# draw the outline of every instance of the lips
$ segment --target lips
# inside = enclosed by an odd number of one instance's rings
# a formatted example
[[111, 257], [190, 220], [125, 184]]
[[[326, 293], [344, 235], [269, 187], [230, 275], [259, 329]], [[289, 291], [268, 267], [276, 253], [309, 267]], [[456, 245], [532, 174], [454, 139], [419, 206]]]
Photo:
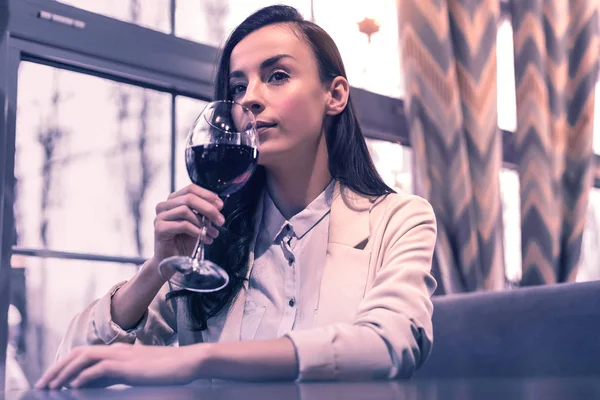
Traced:
[[277, 125], [276, 123], [260, 121], [259, 120], [256, 124], [258, 130], [265, 129], [273, 127]]
[[271, 128], [275, 127], [278, 124], [274, 123], [261, 121], [258, 121], [256, 125], [257, 127], [257, 132], [258, 134], [261, 138], [261, 143], [265, 136], [267, 131]]

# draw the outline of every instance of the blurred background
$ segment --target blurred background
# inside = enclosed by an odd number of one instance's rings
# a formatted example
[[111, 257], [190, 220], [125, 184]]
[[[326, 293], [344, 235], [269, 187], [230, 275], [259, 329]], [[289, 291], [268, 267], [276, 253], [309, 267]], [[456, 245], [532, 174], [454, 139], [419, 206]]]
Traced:
[[[437, 295], [486, 290], [516, 290], [524, 286], [600, 279], [600, 181], [594, 163], [600, 153], [600, 128], [594, 118], [600, 109], [593, 99], [597, 87], [598, 15], [595, 2], [530, 1], [531, 8], [496, 0], [473, 2], [469, 7], [425, 0], [291, 0], [284, 2], [324, 28], [335, 39], [343, 58], [371, 155], [383, 179], [397, 191], [421, 195], [431, 201], [438, 217], [439, 237], [433, 272], [440, 283]], [[211, 83], [218, 49], [233, 27], [258, 8], [279, 2], [267, 0], [10, 0], [0, 10], [9, 18], [0, 47], [0, 86], [7, 110], [0, 127], [3, 157], [2, 275], [10, 281], [10, 294], [0, 293], [0, 320], [8, 323], [7, 386], [26, 389], [53, 362], [59, 342], [73, 316], [119, 281], [129, 279], [152, 252], [154, 207], [171, 192], [188, 184], [181, 146], [188, 129], [211, 95]]]

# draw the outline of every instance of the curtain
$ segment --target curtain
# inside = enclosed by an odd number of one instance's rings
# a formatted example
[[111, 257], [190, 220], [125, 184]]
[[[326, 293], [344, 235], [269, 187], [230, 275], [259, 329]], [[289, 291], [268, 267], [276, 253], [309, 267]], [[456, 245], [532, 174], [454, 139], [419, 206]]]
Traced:
[[438, 236], [434, 259], [433, 272], [439, 283], [439, 289], [435, 294], [504, 289], [505, 284], [502, 234], [503, 236], [499, 175], [502, 159], [502, 138], [497, 125], [497, 95], [496, 34], [500, 13], [499, 0], [397, 0], [403, 65], [407, 89], [405, 100], [414, 162], [413, 169], [416, 193], [430, 201], [437, 216]]
[[580, 255], [589, 195], [593, 182], [593, 136], [594, 90], [597, 79], [598, 57], [598, 5], [596, 0], [521, 0], [512, 2], [511, 11], [514, 39], [517, 122], [515, 144], [520, 182], [523, 273], [521, 286], [571, 281], [575, 279]]

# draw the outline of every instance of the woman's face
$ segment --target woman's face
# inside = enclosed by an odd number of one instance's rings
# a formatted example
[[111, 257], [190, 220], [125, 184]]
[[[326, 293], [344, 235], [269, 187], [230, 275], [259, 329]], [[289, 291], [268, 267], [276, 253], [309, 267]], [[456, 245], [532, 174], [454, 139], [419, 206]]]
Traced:
[[267, 167], [275, 163], [290, 161], [290, 157], [309, 156], [310, 152], [315, 152], [323, 133], [323, 124], [328, 96], [328, 92], [320, 82], [317, 63], [309, 46], [296, 35], [289, 25], [278, 24], [262, 28], [245, 37], [232, 51], [230, 61], [229, 94], [232, 99], [248, 107], [256, 117], [260, 144], [259, 163]]

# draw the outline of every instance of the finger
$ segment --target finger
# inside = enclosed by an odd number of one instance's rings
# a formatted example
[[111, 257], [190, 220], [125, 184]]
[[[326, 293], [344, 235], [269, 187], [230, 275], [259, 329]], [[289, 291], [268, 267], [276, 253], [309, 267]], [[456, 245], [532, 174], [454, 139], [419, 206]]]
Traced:
[[201, 229], [200, 228], [185, 220], [181, 221], [156, 221], [155, 226], [156, 237], [159, 239], [170, 239], [178, 235], [187, 235], [194, 238], [198, 238], [201, 233]]
[[58, 361], [48, 369], [38, 381], [35, 386], [37, 389], [41, 389], [48, 388], [48, 384], [55, 379], [58, 374], [63, 370], [65, 366], [72, 362], [76, 358], [77, 358], [83, 349], [82, 346], [71, 351], [67, 356], [62, 359]]
[[122, 346], [117, 345], [109, 346], [98, 346], [92, 346], [82, 347], [81, 350], [76, 353], [77, 355], [67, 364], [64, 367], [48, 385], [49, 389], [57, 389], [66, 385], [81, 371], [97, 363], [107, 359], [126, 357], [126, 353], [122, 347], [127, 347], [126, 345]]
[[202, 197], [206, 197], [207, 199], [211, 199], [215, 200], [219, 197], [215, 193], [198, 185], [190, 184], [174, 192], [169, 195], [169, 199], [173, 198], [190, 193], [195, 193]]
[[220, 233], [218, 229], [216, 229], [212, 224], [208, 226], [207, 231], [207, 239], [210, 238], [214, 239], [218, 237]]
[[196, 195], [190, 193], [174, 198], [162, 203], [160, 203], [156, 206], [157, 218], [161, 218], [161, 214], [166, 211], [170, 210], [183, 205], [188, 207], [192, 210], [207, 218], [217, 226], [222, 226], [225, 220], [223, 216], [215, 205]]
[[201, 221], [202, 217], [195, 213], [187, 206], [182, 205], [161, 213], [157, 218], [161, 219], [165, 221], [173, 221], [186, 220], [199, 228], [202, 228], [202, 223]]
[[188, 205], [189, 201], [186, 199], [190, 198], [196, 200], [197, 204], [202, 203], [206, 204], [202, 207], [197, 208], [203, 209], [213, 207], [218, 211], [220, 210], [217, 204], [209, 199], [206, 199], [201, 196], [191, 193], [187, 193], [173, 198], [169, 198], [168, 200], [158, 203], [155, 209], [157, 215], [161, 214], [160, 213], [182, 205]]
[[197, 196], [205, 199], [205, 200], [214, 204], [220, 209], [223, 207], [223, 201], [215, 193], [195, 184], [191, 184], [171, 194], [167, 199], [171, 199], [189, 194], [193, 194]]
[[73, 377], [77, 375], [83, 370], [97, 363], [102, 360], [102, 356], [99, 354], [94, 354], [95, 352], [91, 350], [84, 352], [70, 363], [66, 365], [64, 369], [58, 373], [56, 377], [49, 383], [48, 388], [51, 389], [58, 389], [69, 383]]
[[103, 360], [83, 370], [76, 376], [72, 379], [70, 386], [74, 388], [78, 388], [88, 386], [105, 386], [114, 384], [118, 380], [119, 370], [118, 365], [113, 361], [107, 360]]
[[192, 210], [186, 206], [181, 206], [176, 209], [171, 210], [164, 213], [160, 215], [159, 219], [167, 221], [177, 221], [183, 219], [190, 221], [193, 224], [201, 229], [201, 228], [205, 226], [211, 230], [211, 232], [218, 232], [218, 230], [210, 220], [204, 216]]

